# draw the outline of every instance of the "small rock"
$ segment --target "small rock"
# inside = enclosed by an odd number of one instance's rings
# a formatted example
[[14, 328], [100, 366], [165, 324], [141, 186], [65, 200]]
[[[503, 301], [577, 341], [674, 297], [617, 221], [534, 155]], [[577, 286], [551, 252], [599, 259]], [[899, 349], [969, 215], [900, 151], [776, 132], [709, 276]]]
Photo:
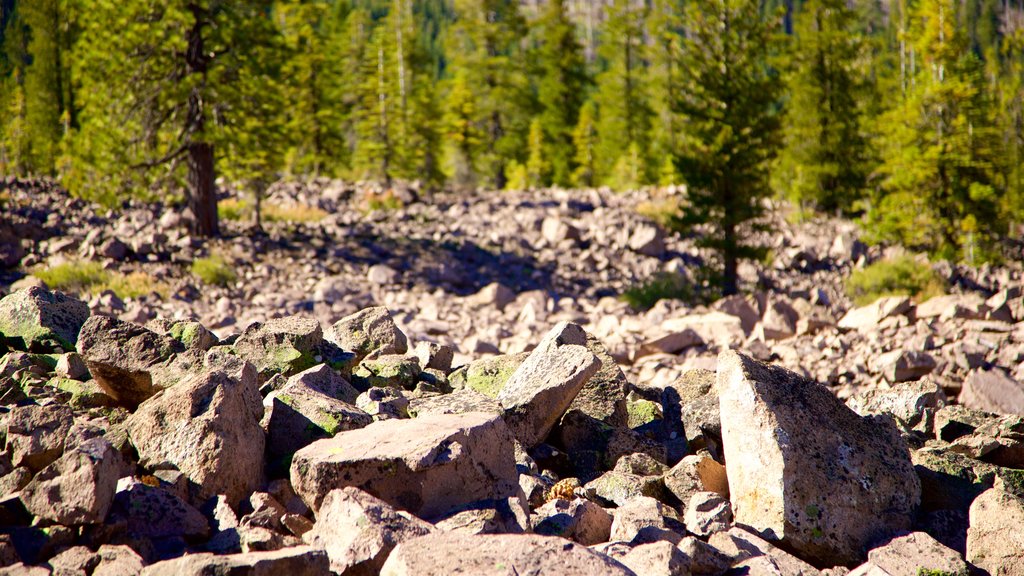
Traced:
[[1001, 481], [996, 486], [984, 492], [975, 499], [970, 507], [966, 560], [981, 569], [986, 570], [993, 576], [1019, 574], [1024, 573], [1024, 547], [1021, 543], [1021, 527], [1024, 523], [1024, 498], [1002, 490]]
[[576, 498], [572, 500], [553, 499], [534, 511], [531, 521], [534, 533], [547, 536], [558, 536], [572, 540], [585, 546], [589, 546], [608, 541], [610, 536], [613, 516], [600, 506], [587, 500]]
[[399, 280], [400, 276], [398, 272], [389, 266], [382, 264], [377, 264], [369, 267], [367, 273], [367, 280], [373, 284], [385, 286], [396, 284]]
[[206, 576], [212, 574], [229, 574], [233, 576], [267, 576], [277, 574], [286, 574], [290, 576], [326, 576], [330, 574], [328, 555], [323, 551], [303, 546], [299, 546], [280, 550], [224, 555], [217, 555], [208, 553], [192, 554], [156, 563], [143, 569], [142, 576]]
[[684, 521], [689, 531], [698, 536], [706, 537], [713, 533], [728, 530], [732, 523], [732, 512], [729, 500], [714, 492], [696, 492], [690, 499], [684, 515]]
[[629, 239], [628, 246], [631, 250], [644, 255], [652, 257], [659, 257], [665, 253], [665, 247], [664, 234], [659, 226], [651, 224], [639, 224], [633, 231]]
[[633, 548], [625, 555], [616, 559], [637, 574], [647, 576], [690, 576], [690, 562], [688, 557], [678, 548], [673, 543], [665, 541], [658, 541], [637, 546]]
[[876, 359], [875, 364], [880, 370], [887, 381], [893, 384], [909, 381], [917, 380], [930, 373], [936, 368], [937, 364], [932, 356], [924, 352], [900, 350], [896, 350], [882, 355]]
[[73, 421], [73, 414], [68, 408], [58, 405], [42, 406], [32, 404], [17, 407], [6, 416], [6, 445], [12, 462], [15, 467], [24, 466], [34, 471], [39, 471], [58, 459], [63, 452], [65, 441]]
[[261, 383], [277, 373], [290, 376], [311, 368], [319, 363], [331, 361], [330, 357], [325, 359], [322, 352], [323, 333], [319, 322], [314, 319], [295, 316], [269, 320], [265, 324], [255, 323], [247, 327], [234, 343], [234, 349], [237, 355], [253, 364], [259, 372]]
[[640, 496], [624, 502], [620, 507], [614, 510], [614, 519], [611, 526], [610, 540], [636, 543], [651, 542], [662, 540], [668, 540], [678, 544], [685, 532], [676, 512], [672, 509], [651, 497]]
[[452, 387], [457, 389], [467, 387], [495, 399], [507, 382], [529, 355], [528, 353], [502, 355], [475, 360], [457, 369], [450, 374], [449, 381]]
[[486, 286], [472, 296], [467, 297], [466, 301], [469, 306], [474, 307], [479, 307], [492, 306], [499, 310], [503, 310], [509, 304], [515, 301], [516, 295], [511, 289], [499, 283], [495, 282]]
[[713, 459], [708, 452], [704, 451], [697, 454], [686, 456], [664, 475], [663, 481], [668, 491], [674, 495], [682, 502], [689, 502], [695, 493], [707, 491], [713, 492], [725, 498], [729, 496], [729, 489], [726, 468]]
[[124, 478], [119, 481], [108, 523], [125, 522], [128, 535], [141, 538], [206, 537], [210, 532], [210, 526], [203, 514], [171, 492], [162, 488], [150, 486], [132, 478]]
[[865, 330], [873, 329], [883, 320], [890, 317], [906, 313], [912, 307], [909, 297], [881, 297], [870, 305], [850, 310], [839, 320], [838, 327], [842, 329]]
[[345, 351], [355, 354], [353, 363], [358, 363], [368, 356], [374, 356], [388, 354], [405, 354], [408, 350], [408, 338], [397, 326], [386, 307], [370, 307], [341, 319], [328, 330], [327, 337]]
[[[745, 574], [774, 574], [800, 576], [816, 576], [820, 573], [808, 563], [778, 548], [756, 535], [742, 528], [734, 527], [727, 531], [713, 533], [708, 541], [710, 545], [724, 554], [733, 558], [733, 568], [746, 569], [738, 573]], [[765, 570], [760, 572], [755, 566]]]
[[61, 355], [57, 362], [54, 372], [58, 375], [65, 378], [82, 381], [89, 379], [90, 375], [87, 367], [83, 359], [78, 353], [73, 352], [69, 352]]

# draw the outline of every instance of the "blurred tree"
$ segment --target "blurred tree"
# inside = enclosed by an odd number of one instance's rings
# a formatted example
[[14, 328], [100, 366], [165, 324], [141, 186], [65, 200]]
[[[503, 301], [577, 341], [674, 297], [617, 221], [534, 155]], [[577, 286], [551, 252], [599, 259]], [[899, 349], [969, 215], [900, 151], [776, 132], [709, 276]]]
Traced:
[[573, 131], [573, 142], [575, 150], [575, 162], [576, 168], [572, 174], [573, 185], [587, 187], [594, 186], [596, 182], [596, 164], [595, 151], [597, 138], [596, 121], [596, 109], [592, 100], [588, 100], [581, 109], [578, 123]]
[[682, 22], [684, 1], [679, 0], [655, 0], [652, 5], [650, 20], [651, 37], [649, 49], [650, 55], [650, 68], [648, 72], [651, 98], [651, 106], [655, 120], [652, 126], [651, 156], [655, 166], [659, 169], [658, 182], [663, 185], [674, 184], [680, 179], [674, 164], [680, 148], [682, 119], [676, 105], [676, 99], [683, 77], [682, 65], [683, 61], [684, 33]]

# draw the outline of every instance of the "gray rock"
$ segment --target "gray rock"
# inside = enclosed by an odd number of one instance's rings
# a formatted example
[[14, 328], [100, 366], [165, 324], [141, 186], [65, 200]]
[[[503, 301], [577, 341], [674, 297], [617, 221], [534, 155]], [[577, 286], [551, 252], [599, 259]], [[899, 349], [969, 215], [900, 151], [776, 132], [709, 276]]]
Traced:
[[408, 410], [410, 402], [403, 390], [387, 387], [373, 387], [357, 396], [356, 406], [377, 420], [409, 418]]
[[466, 300], [469, 305], [473, 307], [481, 307], [492, 306], [499, 310], [503, 310], [507, 305], [515, 301], [516, 295], [511, 289], [499, 283], [495, 282], [486, 286], [473, 295], [469, 296]]
[[466, 535], [455, 533], [435, 533], [400, 544], [390, 555], [381, 572], [381, 576], [417, 576], [427, 574], [472, 574], [480, 576], [506, 576], [512, 571], [518, 574], [557, 574], [561, 576], [591, 576], [597, 574], [608, 576], [635, 575], [632, 571], [613, 560], [562, 538], [533, 535]]
[[925, 433], [931, 434], [936, 412], [946, 405], [947, 399], [941, 387], [930, 379], [924, 379], [920, 381], [901, 383], [889, 389], [873, 389], [847, 399], [847, 405], [860, 415], [865, 416], [872, 414], [889, 414], [901, 422], [909, 429], [917, 429]]
[[145, 565], [144, 559], [129, 546], [104, 544], [97, 550], [96, 554], [99, 559], [99, 564], [93, 569], [92, 576], [127, 576], [141, 573]]
[[66, 451], [61, 458], [40, 471], [22, 491], [20, 496], [27, 510], [37, 517], [62, 525], [98, 524], [105, 519], [112, 503], [121, 469], [119, 455], [105, 438], [94, 438], [85, 441]]
[[294, 316], [269, 320], [265, 324], [255, 323], [247, 327], [234, 343], [234, 349], [238, 356], [254, 365], [258, 371], [262, 382], [279, 373], [289, 377], [329, 360], [324, 358], [322, 352], [323, 332], [319, 322], [314, 319]]
[[199, 511], [171, 492], [163, 488], [150, 486], [131, 478], [124, 478], [119, 481], [108, 523], [113, 524], [124, 521], [128, 535], [135, 537], [154, 539], [158, 538], [181, 537], [195, 538], [209, 536], [210, 528], [206, 518]]
[[61, 355], [57, 362], [54, 372], [59, 376], [69, 379], [83, 381], [89, 379], [90, 375], [87, 367], [83, 359], [78, 353], [73, 352], [69, 352]]
[[702, 537], [706, 537], [713, 533], [728, 530], [732, 523], [732, 512], [729, 500], [714, 492], [698, 492], [692, 495], [686, 507], [683, 519], [688, 531]]
[[509, 498], [482, 500], [458, 507], [451, 512], [441, 517], [432, 517], [428, 520], [439, 530], [473, 535], [478, 534], [522, 534], [530, 531], [530, 509], [526, 500], [520, 494]]
[[998, 413], [1024, 415], [1024, 385], [1012, 378], [999, 368], [994, 368], [990, 370], [974, 370], [968, 374], [958, 399], [961, 405], [972, 409]]
[[516, 439], [527, 448], [532, 448], [544, 440], [586, 383], [601, 368], [601, 362], [586, 346], [587, 340], [586, 333], [579, 326], [563, 322], [557, 325], [545, 336], [537, 347], [508, 380], [498, 394], [497, 399], [505, 411], [505, 420]]
[[868, 555], [869, 562], [892, 576], [918, 576], [922, 574], [947, 574], [959, 576], [968, 576], [969, 568], [959, 553], [943, 545], [927, 533], [921, 532], [914, 532], [904, 536], [895, 538], [883, 546], [872, 549]]
[[749, 531], [738, 527], [734, 527], [727, 531], [712, 534], [708, 541], [711, 546], [733, 559], [733, 566], [741, 574], [757, 574], [789, 576], [817, 576], [819, 571], [806, 562], [779, 548]]
[[378, 355], [374, 357], [363, 359], [352, 372], [353, 383], [361, 389], [367, 389], [373, 387], [390, 387], [409, 390], [415, 389], [422, 370], [418, 358], [400, 355]]
[[869, 305], [852, 309], [843, 316], [838, 323], [838, 327], [842, 329], [870, 330], [875, 328], [883, 320], [890, 317], [906, 313], [911, 309], [910, 298], [894, 296], [880, 298]]
[[24, 466], [34, 471], [39, 471], [58, 459], [63, 452], [65, 441], [73, 421], [73, 414], [67, 407], [59, 405], [43, 406], [33, 404], [17, 407], [6, 416], [6, 446], [11, 458], [12, 464], [16, 467]]
[[495, 399], [502, 388], [528, 356], [528, 353], [514, 354], [502, 355], [475, 360], [468, 364], [458, 368], [449, 375], [449, 382], [454, 389], [467, 387]]
[[728, 499], [729, 489], [726, 468], [713, 459], [705, 450], [697, 454], [686, 456], [663, 476], [663, 481], [666, 489], [682, 502], [689, 502], [694, 494], [708, 491], [713, 492]]
[[142, 572], [142, 576], [207, 576], [213, 574], [229, 574], [233, 576], [274, 576], [284, 574], [291, 576], [329, 576], [330, 572], [328, 556], [325, 552], [304, 546], [300, 546], [276, 551], [253, 552], [227, 555], [218, 555], [207, 553], [191, 554], [170, 560], [166, 560], [146, 567]]
[[397, 326], [386, 307], [370, 307], [341, 319], [328, 330], [327, 337], [345, 351], [355, 354], [354, 362], [357, 363], [367, 357], [388, 354], [405, 354], [408, 350], [408, 338]]
[[329, 556], [331, 570], [336, 573], [353, 576], [378, 574], [388, 556], [398, 543], [433, 532], [433, 526], [405, 512], [397, 510], [383, 501], [352, 486], [329, 492], [321, 505], [314, 528], [304, 536], [305, 542], [315, 548], [325, 550]]
[[722, 429], [730, 491], [736, 522], [753, 528], [818, 563], [847, 564], [864, 560], [867, 545], [910, 528], [920, 500], [920, 483], [912, 465], [906, 445], [893, 421], [884, 417], [860, 417], [824, 387], [780, 368], [768, 366], [731, 351], [719, 355], [718, 386], [722, 419]]
[[534, 533], [547, 536], [558, 536], [572, 540], [586, 547], [608, 541], [610, 537], [613, 516], [599, 505], [584, 499], [577, 498], [570, 501], [557, 498], [549, 501], [534, 511], [531, 521]]
[[631, 250], [644, 255], [654, 257], [658, 257], [665, 253], [665, 247], [664, 234], [659, 226], [652, 224], [639, 224], [633, 231], [629, 239], [628, 246]]
[[432, 342], [422, 341], [417, 343], [414, 348], [413, 353], [419, 361], [424, 370], [429, 369], [435, 369], [447, 374], [451, 372], [454, 353], [453, 347], [447, 345], [439, 344]]
[[171, 359], [175, 354], [184, 350], [181, 343], [169, 337], [162, 336], [141, 326], [105, 316], [93, 316], [86, 321], [79, 336], [78, 350], [85, 361], [91, 375], [108, 395], [127, 407], [134, 408], [158, 392], [159, 388], [154, 383], [153, 373], [155, 368]]
[[389, 420], [376, 422], [364, 428], [340, 433], [332, 438], [317, 441], [294, 454], [291, 470], [291, 482], [297, 494], [314, 510], [318, 510], [323, 500], [331, 490], [348, 486], [358, 487], [398, 508], [423, 516], [440, 515], [458, 506], [482, 499], [508, 497], [516, 493], [518, 489], [511, 434], [500, 417], [482, 413], [469, 413], [458, 415], [427, 415], [411, 420]]
[[614, 518], [610, 531], [610, 540], [636, 543], [651, 542], [661, 540], [667, 540], [677, 543], [681, 540], [685, 532], [676, 512], [668, 506], [651, 497], [640, 496], [627, 501], [614, 510]]
[[645, 476], [612, 470], [603, 474], [585, 485], [585, 490], [604, 501], [613, 503], [620, 506], [633, 499], [640, 496], [659, 497], [663, 495], [663, 484], [659, 476]]
[[717, 576], [727, 571], [731, 564], [731, 558], [716, 548], [707, 543], [692, 536], [687, 536], [678, 544], [678, 548], [685, 554], [689, 560], [690, 573], [696, 576], [713, 575]]
[[690, 576], [689, 558], [677, 547], [670, 542], [664, 541], [659, 541], [633, 547], [625, 556], [617, 558], [621, 563], [638, 575], [653, 576]]
[[0, 331], [12, 345], [19, 349], [37, 351], [46, 351], [56, 346], [68, 351], [74, 350], [79, 333], [89, 316], [89, 309], [86, 303], [60, 292], [50, 292], [43, 288], [36, 286], [14, 292], [0, 299]]
[[481, 412], [499, 415], [503, 413], [502, 407], [493, 399], [470, 388], [462, 388], [451, 393], [411, 399], [408, 410], [411, 416], [416, 417], [428, 414], [458, 414], [470, 412]]
[[936, 368], [937, 364], [934, 358], [926, 352], [901, 350], [896, 350], [884, 354], [877, 358], [875, 363], [887, 381], [893, 384], [909, 381], [917, 380], [930, 373]]
[[232, 505], [247, 497], [261, 481], [263, 473], [264, 433], [260, 425], [263, 409], [257, 387], [255, 370], [246, 364], [236, 378], [222, 371], [205, 372], [190, 378], [144, 402], [126, 423], [129, 436], [140, 457], [140, 464], [147, 467], [169, 462], [186, 475], [194, 486], [194, 494], [200, 501], [224, 493]]
[[967, 540], [966, 560], [980, 569], [986, 570], [993, 576], [1007, 576], [1024, 573], [1024, 549], [1021, 545], [1021, 526], [1024, 522], [1024, 498], [1004, 491], [1001, 481], [996, 486], [980, 494], [970, 506]]

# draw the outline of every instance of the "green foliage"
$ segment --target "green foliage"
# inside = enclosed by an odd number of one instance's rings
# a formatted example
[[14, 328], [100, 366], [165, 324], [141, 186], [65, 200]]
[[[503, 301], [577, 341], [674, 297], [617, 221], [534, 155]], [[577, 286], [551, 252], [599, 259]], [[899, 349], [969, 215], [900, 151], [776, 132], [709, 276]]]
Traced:
[[850, 211], [865, 189], [868, 170], [868, 143], [863, 125], [863, 106], [875, 98], [866, 79], [868, 71], [863, 69], [865, 46], [863, 38], [851, 31], [857, 16], [844, 0], [809, 0], [796, 19], [796, 40], [791, 51], [793, 63], [787, 81], [790, 100], [785, 135], [785, 145], [777, 175], [777, 187], [796, 204], [808, 204], [822, 211]]
[[649, 309], [662, 299], [673, 299], [682, 301], [692, 304], [701, 304], [711, 302], [721, 294], [715, 287], [718, 280], [713, 273], [707, 270], [700, 270], [696, 280], [690, 280], [683, 275], [671, 273], [659, 273], [649, 279], [626, 290], [620, 297], [636, 311], [644, 311]]
[[[780, 141], [779, 97], [781, 86], [778, 78], [769, 67], [769, 57], [777, 48], [773, 22], [761, 19], [756, 4], [742, 0], [695, 0], [687, 5], [685, 24], [688, 31], [684, 62], [685, 78], [675, 104], [685, 120], [678, 167], [688, 186], [688, 203], [673, 223], [673, 228], [684, 231], [702, 228], [701, 244], [717, 251], [722, 262], [723, 293], [729, 295], [737, 292], [737, 266], [739, 258], [757, 258], [763, 250], [746, 242], [745, 230], [754, 228], [764, 209], [763, 200], [770, 195], [769, 171]], [[721, 22], [729, 22], [723, 31]]]
[[165, 297], [170, 290], [167, 285], [154, 279], [143, 271], [126, 274], [106, 270], [101, 263], [90, 261], [71, 261], [56, 266], [35, 270], [32, 274], [47, 284], [50, 288], [67, 292], [96, 294], [108, 290], [112, 291], [120, 298], [134, 298], [155, 292]]
[[231, 265], [221, 255], [213, 254], [211, 256], [194, 260], [191, 266], [191, 273], [207, 284], [217, 286], [226, 287], [235, 282], [237, 278], [237, 276]]
[[928, 264], [922, 263], [910, 255], [889, 260], [878, 261], [864, 268], [855, 270], [846, 281], [846, 291], [858, 306], [868, 305], [883, 296], [911, 296], [923, 302], [931, 297], [945, 293], [944, 283]]
[[587, 101], [583, 106], [580, 112], [579, 120], [572, 134], [575, 151], [575, 163], [576, 167], [572, 175], [572, 183], [577, 186], [589, 187], [596, 184], [597, 172], [596, 144], [598, 136], [596, 129], [596, 108], [593, 101]]

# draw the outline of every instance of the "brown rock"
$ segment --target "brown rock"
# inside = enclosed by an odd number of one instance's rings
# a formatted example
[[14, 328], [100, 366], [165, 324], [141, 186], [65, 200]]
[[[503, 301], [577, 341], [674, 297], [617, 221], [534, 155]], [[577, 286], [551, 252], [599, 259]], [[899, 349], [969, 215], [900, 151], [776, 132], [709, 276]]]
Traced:
[[229, 574], [233, 576], [274, 576], [286, 574], [290, 576], [330, 576], [328, 555], [322, 551], [302, 546], [275, 551], [263, 552], [254, 552], [226, 555], [217, 555], [208, 553], [192, 554], [154, 564], [143, 569], [142, 576], [207, 576], [213, 574]]
[[613, 517], [608, 511], [594, 503], [580, 498], [571, 500], [553, 499], [534, 511], [531, 521], [534, 533], [546, 536], [558, 536], [569, 539], [586, 546], [602, 543], [609, 540]]
[[184, 349], [181, 343], [169, 337], [160, 335], [141, 326], [105, 316], [93, 316], [86, 321], [79, 335], [78, 350], [85, 361], [91, 375], [108, 395], [126, 407], [134, 408], [160, 390], [154, 385], [153, 372], [156, 367], [166, 362]]
[[996, 486], [980, 494], [970, 506], [970, 523], [967, 536], [967, 549], [966, 560], [979, 568], [986, 570], [993, 576], [1010, 576], [1024, 573], [1024, 546], [1021, 528], [1024, 523], [1024, 498], [1004, 491], [1001, 482], [997, 481]]
[[965, 381], [959, 397], [960, 404], [972, 409], [998, 413], [1024, 415], [1024, 385], [1012, 378], [999, 368], [994, 368], [990, 370], [974, 370], [969, 374]]
[[68, 450], [56, 461], [40, 471], [22, 491], [20, 496], [27, 510], [37, 517], [62, 525], [98, 524], [104, 521], [111, 506], [121, 468], [119, 456], [109, 442], [102, 437], [87, 440]]

